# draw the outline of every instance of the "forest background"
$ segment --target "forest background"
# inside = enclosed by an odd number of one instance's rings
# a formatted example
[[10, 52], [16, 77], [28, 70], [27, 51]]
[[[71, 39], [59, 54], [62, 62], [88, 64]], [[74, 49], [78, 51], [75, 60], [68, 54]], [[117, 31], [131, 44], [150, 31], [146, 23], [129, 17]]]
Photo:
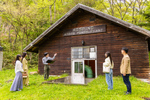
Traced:
[[[139, 26], [148, 30], [150, 30], [150, 1], [148, 0], [0, 0], [0, 46], [3, 47], [4, 56], [3, 65], [3, 69], [10, 69], [14, 68], [14, 64], [15, 58], [17, 54], [22, 54], [24, 48], [38, 36], [48, 28], [66, 13], [70, 10], [77, 4], [80, 3], [93, 8], [100, 11], [118, 18], [125, 21]], [[38, 54], [29, 52], [28, 55], [29, 64], [29, 68], [33, 67], [37, 67], [38, 59]]]

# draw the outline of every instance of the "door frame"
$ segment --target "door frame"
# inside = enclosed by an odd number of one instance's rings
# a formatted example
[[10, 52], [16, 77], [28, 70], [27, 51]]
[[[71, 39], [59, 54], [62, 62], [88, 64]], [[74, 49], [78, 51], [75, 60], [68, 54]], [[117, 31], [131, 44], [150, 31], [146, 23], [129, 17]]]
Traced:
[[[98, 56], [97, 56], [97, 46], [96, 45], [91, 45], [91, 46], [76, 46], [76, 47], [71, 47], [71, 77], [73, 73], [73, 62], [74, 60], [95, 60], [95, 78], [97, 78], [97, 58]], [[93, 59], [86, 59], [86, 58], [82, 58], [82, 59], [74, 59], [72, 58], [72, 48], [80, 48], [80, 47], [93, 47], [94, 46], [95, 47], [95, 52], [96, 52], [96, 58]], [[86, 74], [84, 73], [84, 74]], [[85, 76], [85, 75], [84, 75]]]
[[[71, 78], [72, 76], [71, 81], [72, 83], [73, 81], [74, 76], [82, 76], [83, 78], [83, 82], [81, 83], [74, 83], [77, 84], [85, 84], [85, 75], [84, 68], [85, 70], [84, 64], [84, 60], [80, 59], [81, 60], [73, 60], [72, 63], [72, 74]], [[82, 62], [83, 64], [83, 72], [81, 73], [75, 73], [75, 67], [74, 63], [76, 62]]]

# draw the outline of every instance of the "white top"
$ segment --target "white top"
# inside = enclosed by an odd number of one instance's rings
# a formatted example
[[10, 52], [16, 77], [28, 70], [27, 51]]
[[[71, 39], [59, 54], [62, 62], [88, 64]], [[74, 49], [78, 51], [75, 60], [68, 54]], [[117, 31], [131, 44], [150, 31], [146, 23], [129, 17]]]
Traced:
[[111, 65], [110, 57], [108, 57], [105, 59], [105, 63], [104, 61], [103, 66], [108, 67], [110, 67], [112, 70], [114, 68], [114, 64], [113, 60]]
[[18, 59], [15, 64], [15, 73], [16, 73], [20, 71], [20, 72], [24, 72], [23, 67], [22, 69], [22, 64]]

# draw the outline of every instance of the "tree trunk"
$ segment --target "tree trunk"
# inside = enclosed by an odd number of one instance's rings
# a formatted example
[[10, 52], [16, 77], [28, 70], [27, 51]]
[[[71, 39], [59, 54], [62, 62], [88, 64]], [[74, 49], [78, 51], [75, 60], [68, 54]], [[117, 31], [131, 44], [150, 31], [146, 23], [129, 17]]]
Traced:
[[52, 13], [51, 6], [49, 6], [49, 10], [50, 16], [50, 22], [52, 22]]
[[56, 6], [54, 2], [54, 21], [56, 18]]
[[12, 48], [12, 44], [10, 31], [11, 27], [11, 24], [9, 27], [9, 38], [10, 48]]
[[132, 15], [132, 24], [136, 24], [134, 23], [135, 19], [134, 16], [135, 10], [136, 0], [135, 0], [134, 4], [132, 8], [132, 12], [133, 10]]

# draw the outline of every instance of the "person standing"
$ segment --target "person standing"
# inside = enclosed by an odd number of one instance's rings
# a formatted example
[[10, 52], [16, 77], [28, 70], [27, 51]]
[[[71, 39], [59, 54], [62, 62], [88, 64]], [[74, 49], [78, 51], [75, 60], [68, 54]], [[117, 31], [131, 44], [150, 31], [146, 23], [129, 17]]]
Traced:
[[10, 91], [21, 91], [22, 88], [23, 90], [23, 85], [22, 72], [24, 72], [23, 68], [22, 67], [22, 63], [20, 62], [22, 58], [21, 55], [17, 55], [15, 63], [15, 71], [16, 75], [12, 85]]
[[105, 73], [106, 79], [106, 81], [108, 85], [108, 90], [112, 90], [113, 88], [113, 74], [114, 62], [112, 60], [111, 54], [108, 50], [105, 54], [105, 58], [106, 57], [104, 64], [103, 62], [103, 66], [108, 67], [110, 67], [110, 72], [109, 73]]
[[129, 55], [128, 54], [128, 48], [124, 47], [123, 47], [121, 51], [121, 52], [123, 56], [120, 67], [120, 72], [122, 75], [125, 86], [126, 84], [127, 89], [126, 93], [125, 91], [126, 95], [131, 94], [131, 84], [129, 78], [129, 77], [131, 73], [130, 59]]
[[47, 80], [49, 78], [49, 74], [50, 66], [47, 62], [49, 60], [54, 60], [56, 55], [58, 54], [56, 52], [53, 57], [54, 58], [49, 57], [49, 53], [47, 52], [45, 52], [44, 54], [44, 58], [43, 56], [42, 61], [44, 65], [44, 80]]
[[29, 84], [29, 80], [28, 67], [28, 61], [26, 60], [27, 54], [25, 51], [22, 55], [22, 61], [24, 73], [28, 76], [24, 78], [23, 76], [23, 85], [24, 85], [28, 86]]

